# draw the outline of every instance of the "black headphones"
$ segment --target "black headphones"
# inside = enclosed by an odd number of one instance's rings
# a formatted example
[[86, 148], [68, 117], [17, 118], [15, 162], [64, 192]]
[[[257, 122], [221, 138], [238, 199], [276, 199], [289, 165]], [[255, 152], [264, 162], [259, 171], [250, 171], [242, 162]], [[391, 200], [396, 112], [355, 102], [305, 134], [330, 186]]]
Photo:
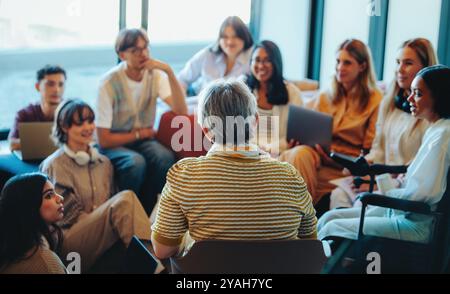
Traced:
[[409, 114], [411, 114], [411, 111], [409, 102], [407, 100], [408, 96], [405, 97], [404, 93], [404, 89], [399, 89], [398, 93], [397, 94], [394, 98], [394, 103], [397, 108]]

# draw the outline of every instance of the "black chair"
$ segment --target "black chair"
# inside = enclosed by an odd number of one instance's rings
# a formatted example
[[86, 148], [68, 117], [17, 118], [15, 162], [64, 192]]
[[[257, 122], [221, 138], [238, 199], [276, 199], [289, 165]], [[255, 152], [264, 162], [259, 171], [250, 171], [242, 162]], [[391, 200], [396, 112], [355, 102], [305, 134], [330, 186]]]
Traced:
[[171, 258], [172, 273], [179, 274], [315, 274], [320, 273], [327, 259], [325, 255], [322, 242], [317, 240], [285, 240], [263, 241], [250, 241], [238, 240], [234, 241], [222, 240], [208, 240], [196, 242], [185, 256], [180, 258]]
[[[382, 174], [388, 173], [393, 174], [401, 174], [406, 173], [408, 166], [404, 165], [392, 166], [394, 165], [373, 164], [369, 164], [363, 156], [356, 157], [357, 158], [338, 153], [331, 153], [330, 156], [333, 160], [340, 164], [349, 170], [352, 175], [355, 176], [353, 183], [358, 188], [365, 183], [369, 184], [369, 192], [373, 192], [374, 187], [375, 183], [375, 176]], [[370, 178], [369, 182], [361, 177], [367, 176], [367, 174]]]
[[[368, 264], [367, 257], [370, 252], [377, 252], [381, 258], [381, 273], [444, 273], [449, 263], [450, 241], [450, 173], [447, 171], [447, 188], [441, 200], [438, 204], [436, 211], [432, 211], [429, 205], [421, 202], [398, 199], [368, 192], [359, 195], [362, 205], [358, 241], [331, 237], [335, 241], [339, 241], [340, 245], [324, 268], [324, 273], [366, 273], [366, 268]], [[363, 230], [366, 209], [368, 205], [383, 207], [419, 214], [428, 215], [435, 220], [432, 224], [430, 241], [426, 244], [409, 241], [397, 240], [387, 238], [364, 235]]]

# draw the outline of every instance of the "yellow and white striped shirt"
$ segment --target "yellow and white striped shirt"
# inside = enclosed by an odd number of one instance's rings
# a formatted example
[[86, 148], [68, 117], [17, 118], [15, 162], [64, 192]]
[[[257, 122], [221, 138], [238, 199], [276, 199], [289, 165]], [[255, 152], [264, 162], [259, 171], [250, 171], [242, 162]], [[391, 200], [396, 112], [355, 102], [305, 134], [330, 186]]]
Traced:
[[152, 227], [153, 238], [161, 244], [172, 246], [180, 244], [186, 231], [189, 230], [190, 237], [196, 241], [210, 239], [235, 240], [253, 240], [293, 239], [314, 236], [316, 232], [316, 218], [310, 195], [303, 180], [294, 167], [287, 163], [279, 162], [260, 152], [255, 146], [252, 151], [240, 152], [218, 151], [215, 144], [206, 156], [195, 158], [186, 158], [178, 162], [169, 170], [155, 222]]

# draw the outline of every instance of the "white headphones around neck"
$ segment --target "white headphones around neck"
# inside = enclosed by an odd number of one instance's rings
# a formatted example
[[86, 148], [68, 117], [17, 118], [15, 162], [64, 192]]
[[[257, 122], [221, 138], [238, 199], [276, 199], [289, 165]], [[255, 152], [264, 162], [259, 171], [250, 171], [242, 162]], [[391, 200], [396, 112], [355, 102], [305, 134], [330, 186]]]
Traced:
[[63, 151], [79, 165], [82, 166], [89, 164], [87, 163], [92, 163], [96, 162], [99, 158], [99, 154], [97, 149], [95, 147], [91, 146], [90, 147], [91, 155], [87, 152], [83, 151], [79, 151], [75, 152], [70, 149], [65, 143], [63, 146]]

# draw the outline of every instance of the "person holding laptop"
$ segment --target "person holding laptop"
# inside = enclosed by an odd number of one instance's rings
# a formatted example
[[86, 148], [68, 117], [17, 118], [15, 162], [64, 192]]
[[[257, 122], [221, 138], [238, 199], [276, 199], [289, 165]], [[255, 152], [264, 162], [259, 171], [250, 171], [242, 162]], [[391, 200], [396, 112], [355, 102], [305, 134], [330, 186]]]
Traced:
[[54, 118], [54, 114], [56, 109], [62, 100], [64, 92], [66, 79], [67, 79], [65, 70], [59, 66], [55, 65], [47, 65], [37, 71], [37, 80], [34, 86], [40, 95], [40, 102], [32, 103], [17, 112], [13, 126], [10, 131], [9, 135], [10, 149], [13, 150], [21, 150], [19, 128], [19, 124], [23, 122], [52, 122]]
[[[358, 156], [362, 151], [367, 152], [371, 147], [375, 132], [375, 124], [377, 120], [378, 108], [383, 96], [376, 86], [376, 80], [370, 50], [363, 42], [355, 39], [347, 39], [339, 47], [336, 54], [336, 72], [333, 78], [331, 89], [323, 92], [311, 103], [310, 108], [333, 116], [333, 135], [331, 150], [353, 156]], [[344, 176], [342, 172], [343, 168], [334, 162], [324, 150], [317, 144], [314, 148], [305, 145], [301, 145], [281, 153], [280, 160], [288, 162], [295, 166], [305, 180], [315, 205], [326, 193], [330, 192], [336, 187], [328, 181]]]
[[135, 194], [131, 190], [122, 191], [116, 194], [115, 185], [113, 178], [113, 168], [107, 157], [99, 153], [96, 148], [91, 145], [95, 128], [94, 120], [95, 116], [91, 106], [79, 99], [65, 101], [57, 110], [53, 135], [56, 143], [60, 148], [47, 158], [40, 166], [41, 171], [49, 175], [55, 184], [55, 190], [64, 197], [65, 207], [64, 218], [58, 223], [64, 232], [64, 240], [62, 248], [63, 257], [70, 252], [79, 252], [81, 259], [81, 271], [86, 272], [104, 252], [114, 245], [117, 241], [121, 241], [126, 247], [130, 244], [133, 234], [144, 240], [150, 240], [150, 221]]
[[[257, 135], [255, 138], [259, 146], [264, 150], [270, 153], [274, 153], [274, 151], [283, 151], [292, 148], [295, 143], [287, 141], [287, 130], [289, 107], [290, 104], [299, 106], [303, 105], [300, 90], [294, 85], [286, 81], [283, 77], [283, 68], [281, 52], [277, 45], [273, 41], [264, 40], [257, 44], [254, 48], [250, 62], [251, 72], [245, 79], [247, 84], [257, 99], [258, 112], [260, 121]], [[272, 133], [275, 129], [272, 118], [277, 116], [279, 125], [278, 134], [278, 138], [274, 138]]]

